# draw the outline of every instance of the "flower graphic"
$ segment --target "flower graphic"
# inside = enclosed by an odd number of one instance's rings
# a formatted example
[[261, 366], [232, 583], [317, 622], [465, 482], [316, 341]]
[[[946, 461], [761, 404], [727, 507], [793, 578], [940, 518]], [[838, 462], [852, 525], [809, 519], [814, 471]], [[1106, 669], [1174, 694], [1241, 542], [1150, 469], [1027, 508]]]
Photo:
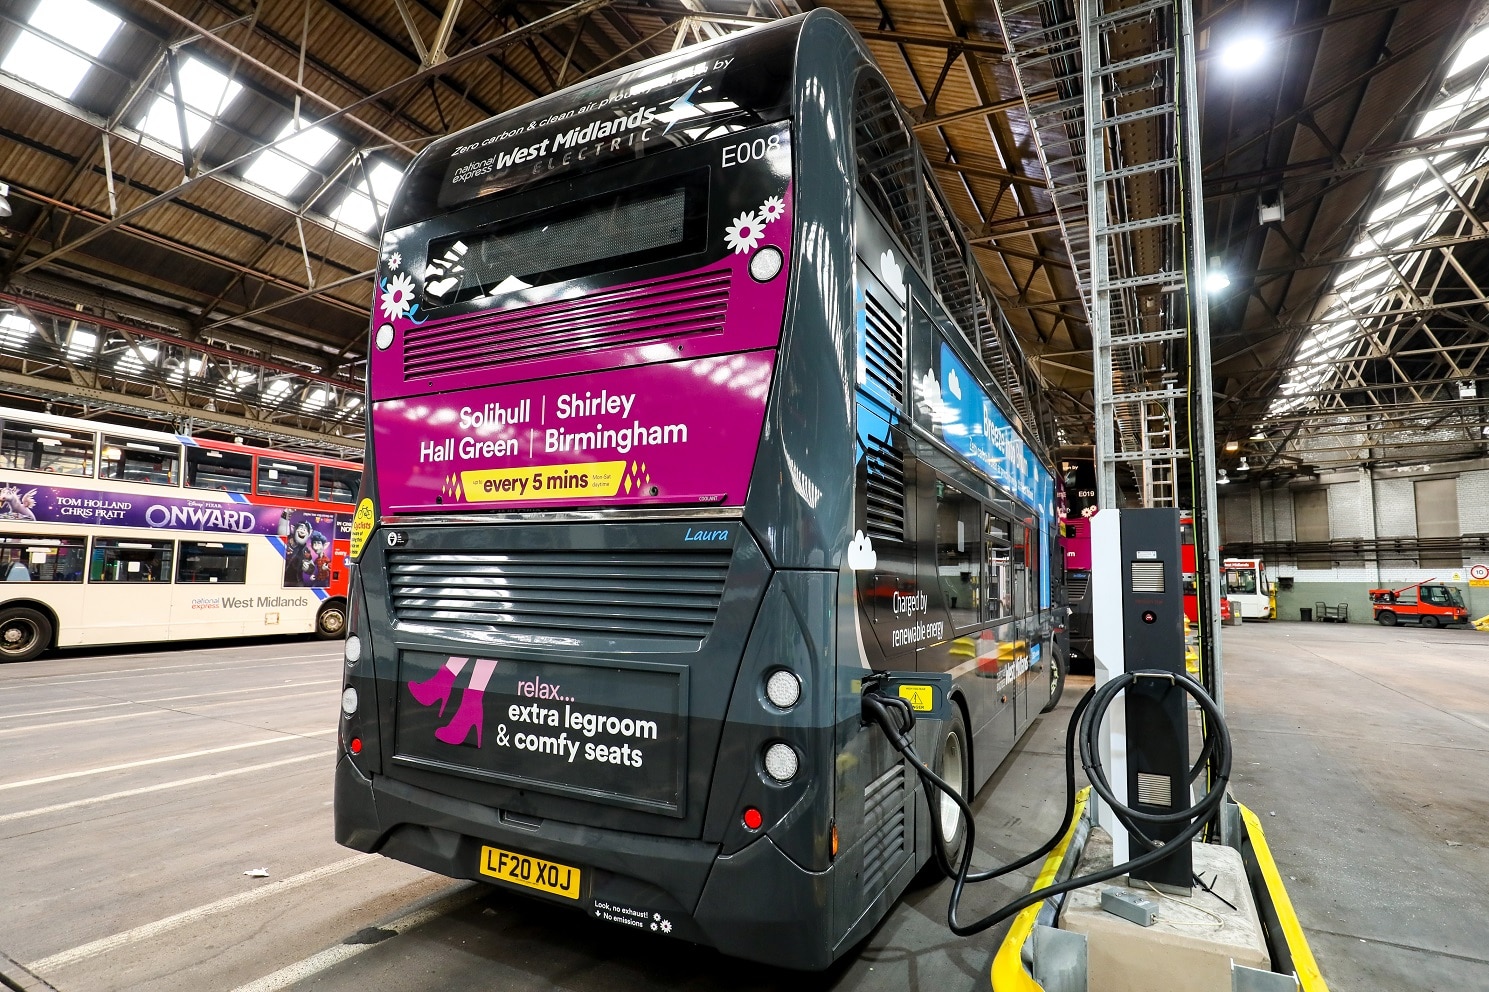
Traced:
[[763, 235], [763, 224], [754, 212], [745, 212], [735, 219], [732, 225], [726, 229], [726, 247], [737, 253], [743, 253], [756, 247]]
[[782, 199], [776, 196], [772, 196], [767, 198], [759, 209], [758, 214], [763, 223], [769, 223], [781, 217], [784, 212], [784, 204]]
[[399, 273], [384, 281], [381, 299], [381, 309], [385, 318], [389, 320], [394, 320], [407, 314], [413, 304], [413, 282], [407, 274]]
[[672, 926], [671, 922], [667, 920], [663, 920], [660, 925], [660, 927], [663, 933], [670, 933], [672, 930]]
[[396, 250], [385, 256], [385, 262], [389, 268], [395, 270], [400, 268], [402, 262], [401, 253]]

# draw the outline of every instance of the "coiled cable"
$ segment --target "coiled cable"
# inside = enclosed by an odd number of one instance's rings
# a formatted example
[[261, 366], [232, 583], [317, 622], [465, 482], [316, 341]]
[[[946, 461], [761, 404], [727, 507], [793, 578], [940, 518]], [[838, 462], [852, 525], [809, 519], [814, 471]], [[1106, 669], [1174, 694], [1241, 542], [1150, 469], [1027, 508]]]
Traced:
[[[913, 744], [914, 711], [904, 699], [870, 691], [862, 696], [863, 715], [881, 727], [892, 746], [909, 760], [924, 785], [933, 840], [933, 854], [941, 871], [955, 880], [948, 906], [948, 927], [957, 936], [968, 936], [998, 925], [1023, 909], [1049, 897], [1120, 876], [1153, 864], [1169, 855], [1171, 845], [1190, 843], [1221, 808], [1231, 770], [1231, 740], [1222, 713], [1202, 685], [1186, 673], [1155, 670], [1124, 672], [1083, 695], [1073, 711], [1068, 728], [1065, 752], [1066, 801], [1060, 827], [1043, 845], [1025, 856], [996, 868], [973, 872], [970, 865], [975, 844], [975, 818], [965, 799], [921, 759]], [[1217, 771], [1206, 794], [1187, 808], [1168, 813], [1153, 813], [1137, 810], [1117, 800], [1099, 758], [1099, 731], [1107, 710], [1123, 689], [1144, 678], [1168, 681], [1191, 696], [1205, 713], [1205, 738], [1201, 753], [1186, 777], [1192, 783], [1213, 755]], [[1073, 761], [1078, 746], [1085, 775], [1143, 853], [1122, 863], [1029, 892], [980, 919], [962, 925], [957, 911], [965, 885], [1003, 876], [1049, 854], [1069, 829], [1074, 814], [1076, 787]], [[966, 828], [959, 865], [952, 866], [947, 858], [941, 822], [932, 803], [933, 789], [953, 799]], [[1171, 824], [1188, 822], [1174, 838], [1158, 843], [1145, 834], [1139, 824]]]

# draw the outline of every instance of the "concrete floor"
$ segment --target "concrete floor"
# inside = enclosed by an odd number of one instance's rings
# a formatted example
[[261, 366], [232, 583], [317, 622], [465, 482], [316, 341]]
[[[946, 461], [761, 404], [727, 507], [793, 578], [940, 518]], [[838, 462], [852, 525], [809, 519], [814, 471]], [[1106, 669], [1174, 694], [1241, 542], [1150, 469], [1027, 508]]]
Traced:
[[[65, 992], [271, 990], [454, 992], [473, 990], [834, 989], [855, 992], [985, 992], [1000, 930], [962, 941], [945, 930], [947, 884], [912, 890], [860, 949], [826, 974], [805, 976], [742, 963], [679, 942], [642, 936], [549, 905], [338, 848], [330, 839], [329, 777], [340, 668], [336, 648], [311, 640], [58, 656], [0, 668], [0, 869], [7, 911], [0, 915], [0, 951]], [[1489, 990], [1489, 858], [1477, 827], [1489, 777], [1489, 695], [1479, 671], [1489, 660], [1489, 639], [1480, 633], [1272, 623], [1226, 629], [1228, 706], [1237, 748], [1235, 791], [1261, 818], [1324, 972], [1335, 990]], [[979, 863], [988, 865], [1032, 847], [1055, 826], [1065, 720], [1088, 679], [1073, 679], [1061, 708], [1038, 723], [977, 802]], [[985, 913], [1026, 887], [1017, 880], [977, 886], [964, 902], [963, 920]], [[242, 875], [262, 866], [268, 879]]]
[[1395, 992], [1489, 990], [1489, 848], [1483, 827], [1489, 808], [1489, 635], [1475, 631], [1272, 622], [1225, 629], [1226, 709], [1237, 752], [1233, 792], [1259, 815], [1323, 973], [1333, 989]]

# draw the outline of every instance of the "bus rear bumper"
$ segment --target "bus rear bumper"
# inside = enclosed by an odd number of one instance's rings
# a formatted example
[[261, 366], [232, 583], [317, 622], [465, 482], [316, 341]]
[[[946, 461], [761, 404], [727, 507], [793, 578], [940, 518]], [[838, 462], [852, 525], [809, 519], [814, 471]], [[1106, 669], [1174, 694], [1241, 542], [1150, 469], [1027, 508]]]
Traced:
[[475, 880], [513, 889], [480, 873], [481, 848], [488, 845], [582, 868], [590, 877], [577, 901], [523, 889], [515, 891], [579, 909], [596, 918], [712, 946], [726, 954], [795, 969], [821, 970], [833, 961], [831, 873], [806, 873], [765, 837], [730, 856], [719, 856], [717, 844], [695, 840], [647, 836], [550, 820], [512, 820], [497, 810], [434, 793], [382, 776], [366, 777], [344, 754], [336, 767], [334, 797], [336, 842], [356, 850], [376, 853], [449, 877]]

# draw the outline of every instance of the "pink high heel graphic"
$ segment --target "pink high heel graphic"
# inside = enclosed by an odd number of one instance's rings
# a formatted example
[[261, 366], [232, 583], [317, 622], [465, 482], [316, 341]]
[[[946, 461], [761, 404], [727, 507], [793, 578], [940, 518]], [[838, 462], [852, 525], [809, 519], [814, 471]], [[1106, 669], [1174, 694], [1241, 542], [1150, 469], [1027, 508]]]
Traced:
[[421, 682], [409, 682], [408, 688], [417, 702], [427, 707], [438, 701], [440, 706], [439, 716], [442, 716], [451, 692], [455, 678], [459, 675], [468, 659], [451, 657], [446, 663], [433, 677]]
[[476, 747], [480, 749], [482, 740], [483, 708], [484, 691], [497, 665], [496, 660], [476, 659], [470, 683], [463, 691], [457, 711], [449, 724], [435, 730], [436, 739], [448, 744], [457, 745], [464, 744], [473, 726], [476, 732]]

